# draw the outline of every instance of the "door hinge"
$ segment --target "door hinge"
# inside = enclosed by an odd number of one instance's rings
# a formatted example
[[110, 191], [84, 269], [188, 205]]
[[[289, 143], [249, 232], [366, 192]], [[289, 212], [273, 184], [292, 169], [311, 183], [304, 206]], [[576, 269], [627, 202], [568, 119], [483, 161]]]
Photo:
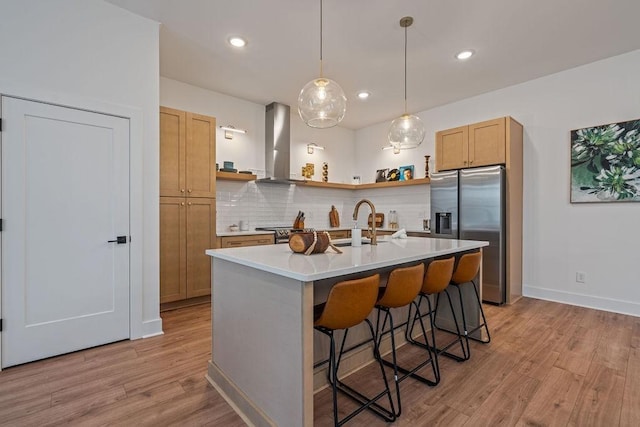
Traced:
[[0, 217], [0, 232], [3, 231], [3, 221]]
[[0, 132], [2, 132], [2, 118], [0, 118]]
[[0, 318], [0, 332], [4, 331], [3, 330], [3, 319]]

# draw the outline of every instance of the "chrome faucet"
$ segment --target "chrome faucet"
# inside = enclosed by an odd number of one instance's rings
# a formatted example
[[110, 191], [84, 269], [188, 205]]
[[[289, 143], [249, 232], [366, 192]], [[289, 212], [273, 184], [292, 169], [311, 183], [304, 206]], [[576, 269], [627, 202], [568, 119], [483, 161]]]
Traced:
[[353, 214], [353, 220], [357, 222], [359, 207], [364, 203], [368, 204], [371, 210], [371, 215], [372, 219], [371, 224], [371, 245], [377, 245], [376, 228], [376, 216], [375, 207], [372, 202], [367, 199], [363, 199], [356, 203]]

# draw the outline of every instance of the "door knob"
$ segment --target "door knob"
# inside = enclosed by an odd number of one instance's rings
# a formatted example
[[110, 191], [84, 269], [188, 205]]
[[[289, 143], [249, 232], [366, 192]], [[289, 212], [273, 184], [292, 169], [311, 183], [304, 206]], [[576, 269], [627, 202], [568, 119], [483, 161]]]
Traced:
[[116, 236], [118, 237], [114, 240], [110, 240], [108, 241], [109, 243], [126, 244], [127, 242], [127, 237], [125, 236]]

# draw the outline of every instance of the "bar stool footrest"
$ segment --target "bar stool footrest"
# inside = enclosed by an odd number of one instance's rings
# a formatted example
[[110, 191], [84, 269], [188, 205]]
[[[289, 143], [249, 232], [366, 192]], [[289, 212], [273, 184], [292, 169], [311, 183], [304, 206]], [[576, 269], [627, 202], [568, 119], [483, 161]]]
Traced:
[[337, 424], [340, 425], [348, 421], [355, 416], [366, 409], [367, 409], [388, 422], [392, 422], [397, 419], [394, 413], [376, 403], [379, 399], [385, 395], [386, 391], [381, 392], [373, 398], [368, 397], [340, 381], [337, 381], [337, 390], [341, 392], [362, 406], [345, 417]]
[[[436, 379], [436, 381], [430, 380], [414, 372], [433, 362], [430, 360], [423, 362], [412, 370], [408, 370], [405, 368], [397, 365], [397, 370], [403, 373], [404, 375], [398, 378], [398, 383], [409, 377], [413, 378], [428, 385], [433, 387], [439, 384], [439, 378]], [[384, 359], [381, 359], [382, 363], [390, 367], [394, 367], [393, 363]]]

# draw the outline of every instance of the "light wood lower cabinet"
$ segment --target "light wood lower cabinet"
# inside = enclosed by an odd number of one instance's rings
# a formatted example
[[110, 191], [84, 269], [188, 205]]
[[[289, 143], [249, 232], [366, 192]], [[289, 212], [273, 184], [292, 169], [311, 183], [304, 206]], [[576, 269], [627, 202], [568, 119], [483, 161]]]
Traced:
[[160, 303], [166, 303], [210, 294], [211, 263], [209, 257], [205, 254], [205, 250], [213, 248], [215, 243], [215, 199], [200, 198], [160, 197]]
[[350, 238], [351, 236], [351, 231], [349, 230], [326, 230], [329, 234], [332, 240], [333, 239], [339, 239]]
[[272, 234], [268, 235], [259, 234], [261, 235], [250, 235], [228, 236], [217, 237], [218, 244], [217, 248], [225, 248], [240, 247], [275, 244], [275, 239]]

